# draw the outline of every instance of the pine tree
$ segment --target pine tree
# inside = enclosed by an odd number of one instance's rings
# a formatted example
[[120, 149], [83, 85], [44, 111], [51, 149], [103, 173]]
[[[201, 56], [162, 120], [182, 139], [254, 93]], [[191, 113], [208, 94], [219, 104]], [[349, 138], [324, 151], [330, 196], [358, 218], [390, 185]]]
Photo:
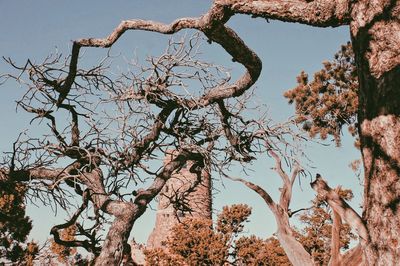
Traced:
[[297, 78], [298, 85], [294, 88], [285, 92], [284, 95], [288, 100], [290, 104], [295, 104], [297, 122], [303, 125], [303, 129], [307, 130], [312, 138], [318, 135], [325, 140], [329, 135], [333, 137], [337, 145], [340, 145], [342, 127], [347, 126], [349, 131], [353, 136], [357, 135], [356, 124], [357, 120], [356, 116], [358, 108], [358, 87], [357, 70], [355, 65], [354, 54], [350, 43], [345, 44], [341, 48], [335, 55], [333, 60], [323, 62], [323, 68], [314, 74], [314, 79], [310, 82], [308, 76], [303, 70]]
[[32, 228], [32, 222], [25, 212], [25, 199], [26, 187], [20, 184], [16, 185], [7, 183], [2, 183], [0, 187], [0, 259], [16, 264], [33, 265], [33, 260], [38, 252], [38, 247], [36, 243], [32, 241], [27, 243], [27, 238]]

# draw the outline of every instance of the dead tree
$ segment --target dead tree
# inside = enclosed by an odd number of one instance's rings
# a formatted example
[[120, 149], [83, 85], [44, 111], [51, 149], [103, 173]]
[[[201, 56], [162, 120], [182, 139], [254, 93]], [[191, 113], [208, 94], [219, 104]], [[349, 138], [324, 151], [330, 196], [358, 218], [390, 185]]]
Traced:
[[[317, 192], [319, 197], [327, 202], [333, 211], [333, 217], [334, 225], [332, 228], [332, 242], [331, 259], [329, 265], [368, 265], [368, 262], [363, 261], [363, 252], [368, 241], [369, 236], [364, 223], [360, 216], [355, 212], [339, 194], [337, 190], [330, 188], [326, 181], [317, 173], [316, 180], [309, 185]], [[340, 225], [343, 219], [348, 224], [358, 233], [360, 243], [356, 247], [342, 255], [340, 253], [339, 244]]]
[[[129, 251], [127, 241], [133, 224], [143, 214], [151, 200], [159, 193], [170, 176], [184, 166], [187, 161], [194, 161], [194, 171], [199, 171], [206, 165], [216, 164], [220, 166], [235, 160], [248, 161], [250, 151], [240, 150], [249, 141], [243, 138], [236, 142], [233, 148], [227, 147], [218, 148], [217, 151], [230, 150], [228, 160], [206, 164], [203, 160], [212, 160], [218, 157], [209, 156], [219, 138], [224, 136], [226, 124], [221, 125], [218, 104], [222, 105], [225, 99], [237, 97], [245, 93], [257, 79], [261, 69], [261, 61], [232, 30], [220, 23], [215, 24], [212, 17], [199, 19], [198, 29], [206, 34], [207, 38], [222, 45], [236, 61], [244, 65], [246, 70], [242, 77], [231, 83], [222, 68], [195, 59], [198, 51], [199, 37], [191, 38], [188, 43], [171, 41], [165, 53], [157, 58], [149, 58], [147, 66], [140, 66], [138, 73], [123, 73], [120, 78], [112, 79], [109, 73], [109, 57], [105, 58], [99, 65], [88, 70], [80, 69], [77, 64], [81, 58], [79, 54], [82, 47], [110, 47], [128, 28], [155, 31], [169, 34], [177, 31], [186, 24], [185, 19], [168, 25], [141, 21], [124, 22], [106, 39], [82, 39], [74, 42], [70, 56], [63, 60], [61, 55], [51, 55], [38, 65], [28, 60], [25, 66], [17, 66], [10, 58], [6, 61], [21, 72], [17, 75], [6, 75], [5, 79], [13, 79], [27, 87], [27, 91], [17, 105], [34, 116], [32, 122], [36, 120], [47, 125], [51, 133], [38, 137], [23, 134], [16, 142], [13, 149], [1, 164], [0, 182], [25, 182], [30, 188], [31, 196], [40, 198], [45, 204], [54, 204], [67, 209], [72, 207], [68, 199], [77, 195], [81, 197], [82, 202], [66, 223], [55, 226], [50, 230], [56, 243], [71, 247], [82, 247], [96, 255], [96, 265], [118, 265]], [[171, 148], [177, 151], [173, 160], [159, 169], [151, 170], [153, 159]], [[67, 241], [60, 238], [59, 231], [73, 224], [77, 225], [79, 240]], [[104, 239], [99, 234], [108, 218], [113, 216], [113, 221]], [[92, 223], [89, 227], [82, 217], [89, 208], [93, 209]], [[147, 188], [140, 188], [145, 175], [154, 177]], [[186, 83], [196, 81], [199, 86], [192, 90]], [[197, 21], [188, 19], [188, 25]], [[240, 106], [244, 106], [243, 100], [238, 100]]]
[[[168, 25], [149, 21], [131, 20], [122, 22], [108, 38], [100, 40], [96, 39], [87, 39], [76, 42], [75, 53], [82, 46], [110, 46], [127, 30], [137, 29], [148, 30], [171, 34], [185, 28], [201, 30], [210, 40], [218, 43], [230, 54], [236, 50], [237, 54], [234, 59], [246, 66], [249, 71], [235, 85], [218, 90], [202, 99], [202, 103], [214, 102], [217, 97], [225, 98], [229, 95], [240, 95], [253, 84], [258, 77], [261, 64], [254, 60], [254, 54], [240, 49], [241, 45], [231, 39], [233, 31], [224, 25], [234, 14], [248, 14], [254, 17], [306, 24], [317, 27], [335, 27], [349, 25], [357, 67], [360, 87], [358, 92], [359, 102], [358, 127], [365, 170], [365, 191], [363, 219], [366, 223], [370, 239], [366, 247], [365, 260], [372, 264], [396, 265], [400, 263], [399, 235], [400, 219], [398, 214], [400, 193], [399, 181], [400, 153], [396, 147], [400, 146], [400, 111], [399, 107], [400, 61], [400, 38], [398, 33], [400, 29], [399, 14], [400, 2], [395, 0], [379, 1], [318, 0], [312, 1], [295, 0], [291, 1], [278, 0], [264, 1], [234, 0], [236, 1], [215, 0], [208, 12], [199, 18], [182, 18]], [[381, 230], [375, 230], [378, 226]]]
[[372, 265], [400, 265], [400, 235], [396, 232], [400, 231], [400, 218], [398, 214], [400, 203], [400, 153], [398, 148], [400, 144], [400, 89], [400, 37], [398, 33], [400, 29], [400, 1], [375, 1], [361, 0], [357, 1], [339, 0], [332, 1], [326, 0], [305, 1], [301, 0], [287, 1], [282, 0], [260, 1], [239, 0], [235, 1], [215, 0], [208, 14], [212, 14], [221, 9], [219, 17], [226, 21], [234, 14], [248, 14], [254, 17], [299, 23], [319, 27], [336, 27], [348, 24], [350, 31], [352, 44], [355, 56], [360, 86], [358, 92], [359, 103], [358, 114], [358, 126], [365, 173], [364, 184], [365, 190], [363, 219], [370, 237], [365, 247], [364, 260]]
[[[361, 218], [346, 202], [339, 194], [338, 190], [331, 189], [318, 174], [316, 180], [311, 183], [312, 188], [318, 193], [318, 197], [328, 203], [332, 210], [332, 222], [331, 254], [328, 265], [334, 266], [345, 265], [363, 265], [363, 251], [368, 239], [367, 230]], [[283, 155], [279, 155], [271, 149], [267, 152], [275, 159], [275, 165], [274, 169], [282, 179], [283, 186], [280, 190], [280, 197], [279, 202], [275, 202], [266, 190], [255, 184], [247, 180], [227, 176], [228, 178], [242, 183], [255, 192], [260, 195], [274, 215], [277, 225], [277, 230], [276, 234], [279, 241], [290, 261], [294, 265], [315, 265], [311, 255], [305, 249], [295, 236], [294, 231], [289, 222], [289, 218], [302, 209], [293, 212], [289, 209], [292, 196], [292, 187], [301, 169], [298, 163], [294, 161], [292, 172], [290, 176], [284, 171], [282, 164], [282, 159]], [[360, 240], [360, 244], [343, 254], [340, 254], [340, 232], [342, 224], [342, 220], [351, 226], [357, 233]]]
[[[16, 167], [13, 155], [2, 171], [2, 179], [25, 179], [38, 178], [45, 173], [46, 179], [69, 180], [86, 179], [91, 185], [89, 189], [99, 189], [100, 194], [90, 195], [95, 204], [107, 202], [106, 206], [98, 206], [117, 217], [119, 213], [106, 209], [115, 205], [105, 199], [99, 182], [91, 182], [95, 179], [100, 180], [104, 178], [98, 166], [102, 158], [109, 158], [117, 168], [116, 173], [140, 164], [141, 159], [149, 155], [154, 143], [158, 139], [170, 116], [188, 110], [193, 111], [202, 109], [230, 98], [242, 95], [256, 82], [261, 70], [261, 61], [244, 43], [234, 31], [225, 25], [234, 14], [249, 14], [255, 17], [301, 23], [319, 27], [350, 25], [352, 40], [360, 82], [359, 99], [359, 129], [365, 169], [365, 207], [364, 218], [370, 237], [366, 246], [365, 259], [372, 264], [378, 263], [390, 265], [398, 264], [400, 257], [398, 248], [400, 223], [397, 211], [399, 205], [400, 189], [395, 184], [399, 183], [399, 151], [395, 147], [399, 147], [399, 80], [400, 60], [399, 51], [400, 37], [396, 33], [400, 30], [399, 13], [399, 1], [348, 1], [344, 0], [330, 1], [325, 0], [305, 1], [300, 0], [284, 1], [215, 0], [207, 13], [198, 18], [181, 18], [168, 25], [152, 21], [128, 20], [121, 22], [109, 36], [103, 39], [90, 38], [73, 41], [71, 56], [62, 71], [57, 73], [48, 62], [41, 68], [28, 64], [26, 68], [33, 84], [47, 99], [41, 107], [33, 108], [29, 103], [21, 104], [28, 111], [48, 120], [51, 125], [53, 133], [61, 148], [55, 148], [55, 154], [63, 155], [75, 161], [66, 167], [50, 170], [30, 164], [34, 167]], [[214, 85], [198, 97], [181, 97], [168, 90], [168, 80], [159, 79], [154, 83], [139, 89], [133, 89], [119, 99], [134, 101], [145, 101], [161, 110], [153, 121], [154, 125], [151, 132], [115, 158], [106, 154], [102, 154], [103, 150], [92, 147], [97, 145], [82, 146], [78, 121], [82, 115], [72, 103], [77, 94], [73, 94], [77, 79], [84, 78], [83, 71], [78, 71], [79, 51], [84, 47], [111, 47], [127, 30], [141, 30], [158, 32], [164, 34], [173, 34], [183, 29], [194, 29], [204, 33], [210, 42], [217, 43], [231, 55], [233, 60], [243, 65], [246, 69], [245, 73], [233, 83], [225, 82]], [[64, 132], [59, 132], [55, 124], [54, 109], [66, 111], [71, 117], [70, 134], [70, 142], [65, 141]], [[233, 150], [245, 160], [252, 159], [242, 150], [247, 146], [232, 142]], [[111, 82], [105, 77], [102, 82], [93, 77], [94, 70], [85, 74], [89, 81], [109, 87]], [[181, 162], [176, 161], [164, 170], [168, 173], [180, 167]], [[105, 254], [110, 246], [106, 245], [100, 256], [105, 259]], [[147, 193], [151, 194], [159, 189], [148, 188]], [[230, 141], [241, 140], [240, 137], [229, 137]], [[85, 191], [73, 185], [80, 195]], [[134, 209], [139, 208], [139, 200], [135, 200]], [[110, 261], [114, 262], [119, 256], [109, 257]], [[47, 161], [40, 166], [53, 165]], [[22, 168], [24, 172], [18, 173], [18, 168]], [[379, 231], [374, 229], [378, 226], [383, 229]], [[189, 154], [183, 153], [185, 159]], [[138, 193], [137, 199], [142, 198]], [[38, 177], [38, 170], [42, 171]]]
[[[280, 189], [280, 197], [279, 202], [275, 202], [266, 190], [251, 182], [240, 178], [229, 178], [238, 181], [239, 181], [258, 194], [265, 202], [274, 215], [277, 226], [277, 230], [276, 234], [279, 241], [290, 261], [294, 266], [307, 265], [314, 265], [311, 255], [307, 252], [299, 241], [295, 237], [292, 227], [290, 226], [289, 219], [292, 214], [289, 208], [292, 196], [292, 187], [301, 169], [299, 164], [295, 160], [294, 162], [293, 169], [290, 177], [283, 169], [281, 157], [273, 150], [269, 148], [268, 153], [275, 159], [275, 165], [274, 169], [278, 174], [282, 180], [283, 185]], [[267, 147], [271, 146], [267, 142]]]
[[[400, 237], [397, 233], [400, 229], [400, 219], [398, 214], [400, 193], [399, 181], [400, 153], [396, 147], [400, 146], [400, 111], [399, 107], [400, 61], [400, 37], [398, 33], [400, 29], [399, 15], [400, 2], [395, 0], [377, 1], [322, 0], [308, 1], [299, 0], [289, 1], [280, 0], [264, 1], [234, 0], [236, 1], [215, 0], [208, 12], [199, 18], [184, 18], [167, 25], [147, 21], [133, 20], [122, 22], [108, 38], [100, 40], [96, 39], [79, 40], [75, 47], [77, 52], [80, 46], [111, 46], [125, 30], [137, 29], [150, 30], [170, 34], [174, 33], [184, 28], [190, 28], [202, 31], [210, 40], [218, 43], [231, 55], [235, 50], [237, 54], [234, 59], [246, 66], [249, 71], [235, 85], [218, 90], [201, 100], [205, 103], [214, 102], [218, 97], [225, 98], [229, 95], [240, 95], [257, 80], [261, 65], [249, 51], [240, 49], [241, 45], [234, 41], [232, 30], [224, 25], [234, 14], [248, 14], [254, 17], [306, 24], [317, 27], [336, 27], [345, 25], [349, 26], [357, 67], [360, 87], [358, 92], [359, 102], [358, 118], [359, 124], [358, 128], [365, 171], [364, 219], [370, 236], [366, 249], [365, 260], [372, 264], [396, 265], [400, 263]], [[378, 226], [381, 230], [375, 230]]]

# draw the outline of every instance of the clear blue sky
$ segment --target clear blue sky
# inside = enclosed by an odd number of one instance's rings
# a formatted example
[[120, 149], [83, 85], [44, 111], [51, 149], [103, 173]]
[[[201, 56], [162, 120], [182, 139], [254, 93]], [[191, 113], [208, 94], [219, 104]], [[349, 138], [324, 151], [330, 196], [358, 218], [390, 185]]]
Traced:
[[[169, 22], [179, 17], [198, 16], [207, 11], [211, 1], [185, 0], [131, 0], [100, 1], [22, 0], [12, 1], [0, 0], [0, 55], [13, 58], [17, 63], [22, 64], [29, 58], [33, 61], [39, 61], [56, 49], [67, 55], [70, 51], [71, 40], [86, 37], [105, 37], [122, 20], [134, 18], [148, 19]], [[349, 39], [348, 28], [320, 29], [301, 25], [254, 19], [248, 16], [237, 15], [228, 23], [260, 57], [263, 62], [262, 74], [256, 85], [257, 101], [267, 104], [273, 119], [277, 121], [283, 121], [293, 114], [293, 106], [289, 106], [282, 95], [284, 91], [296, 85], [296, 77], [302, 69], [311, 74], [321, 68], [321, 62], [331, 58], [341, 45]], [[342, 148], [336, 148], [332, 142], [330, 148], [311, 144], [307, 152], [315, 169], [310, 169], [314, 175], [318, 172], [327, 178], [331, 186], [341, 185], [353, 189], [355, 196], [352, 205], [357, 208], [361, 201], [361, 187], [348, 165], [350, 161], [359, 158], [359, 152], [353, 148], [353, 141], [345, 135]], [[264, 237], [270, 236], [275, 230], [275, 222], [265, 203], [254, 193], [241, 185], [225, 180], [225, 188], [218, 181], [216, 184], [220, 192], [215, 195], [214, 206], [217, 211], [226, 204], [239, 203], [247, 203], [253, 207], [251, 221], [246, 228], [249, 233]], [[1, 117], [0, 144], [0, 152], [12, 150], [12, 143], [20, 131], [29, 127], [29, 121], [32, 117], [20, 111], [16, 114], [15, 101], [20, 97], [24, 90], [14, 83], [9, 82], [1, 87], [0, 110]], [[129, 59], [134, 53], [142, 59], [147, 55], [159, 55], [167, 45], [167, 37], [155, 33], [127, 32], [112, 49]], [[28, 205], [28, 213], [34, 220], [33, 238], [42, 241], [48, 237], [51, 226], [63, 220], [62, 212], [56, 218], [49, 208]], [[276, 198], [280, 181], [278, 177], [267, 169], [274, 164], [270, 159], [260, 159], [253, 167], [254, 171], [251, 180], [261, 185]], [[242, 67], [233, 63], [224, 51], [218, 47], [205, 45], [204, 54], [213, 62], [231, 68], [234, 74], [240, 73]], [[297, 182], [294, 193], [292, 209], [308, 206], [315, 193], [309, 188], [309, 179], [301, 181], [301, 188]], [[133, 234], [139, 242], [145, 242], [154, 222], [154, 211], [149, 210], [134, 226]], [[96, 49], [86, 50], [84, 65], [92, 65], [104, 54], [106, 50]], [[12, 70], [2, 61], [0, 65], [0, 73], [8, 72]], [[32, 130], [41, 135], [41, 130]]]

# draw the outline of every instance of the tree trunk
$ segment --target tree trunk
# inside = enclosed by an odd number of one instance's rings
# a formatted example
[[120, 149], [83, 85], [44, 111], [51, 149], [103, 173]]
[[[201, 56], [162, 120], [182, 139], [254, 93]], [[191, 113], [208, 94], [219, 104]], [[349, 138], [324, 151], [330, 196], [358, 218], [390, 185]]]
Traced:
[[126, 256], [131, 256], [130, 248], [128, 242], [129, 235], [135, 222], [135, 220], [143, 214], [144, 210], [139, 208], [130, 203], [121, 203], [122, 206], [114, 207], [116, 213], [113, 215], [115, 216], [114, 221], [108, 231], [106, 238], [102, 247], [100, 255], [96, 259], [95, 266], [122, 265], [121, 264], [125, 258], [126, 261]]
[[283, 217], [287, 214], [282, 213], [282, 215], [280, 216], [275, 215], [277, 224], [278, 225], [277, 236], [278, 240], [285, 252], [288, 257], [290, 262], [295, 266], [314, 266], [313, 260], [311, 256], [298, 241], [297, 241], [292, 232], [288, 221], [288, 217]]
[[361, 245], [359, 243], [357, 246], [351, 249], [344, 254], [343, 255], [341, 259], [341, 265], [346, 266], [362, 266], [367, 264], [363, 263], [363, 249]]
[[108, 232], [101, 251], [100, 255], [96, 258], [95, 265], [96, 266], [121, 265], [122, 262], [126, 253], [131, 251], [128, 246], [128, 238], [133, 226], [134, 222], [138, 216], [135, 211], [130, 208], [126, 208], [124, 214], [116, 216]]
[[291, 227], [289, 223], [289, 217], [287, 213], [279, 205], [275, 204], [268, 204], [268, 205], [273, 213], [278, 227], [277, 232], [277, 236], [278, 240], [285, 252], [290, 262], [295, 266], [315, 266], [312, 257], [305, 249], [300, 242], [296, 239], [294, 235]]
[[357, 65], [359, 81], [359, 109], [358, 116], [361, 147], [365, 171], [364, 210], [363, 217], [370, 235], [367, 245], [364, 260], [371, 265], [400, 265], [400, 215], [399, 211], [400, 197], [400, 79], [400, 0], [317, 0], [309, 1], [293, 0], [289, 1], [273, 0], [265, 1], [233, 0], [214, 0], [218, 4], [227, 6], [234, 13], [250, 14], [255, 17], [261, 17], [305, 24], [320, 27], [350, 25], [351, 35]]
[[365, 174], [364, 195], [364, 209], [363, 218], [366, 222], [370, 238], [365, 251], [365, 261], [371, 265], [400, 265], [400, 181], [400, 86], [400, 1], [378, 1], [372, 2], [364, 0], [354, 4], [353, 10], [351, 28], [353, 47], [355, 53], [360, 86], [359, 93], [359, 129]]
[[294, 182], [298, 172], [296, 169], [292, 174], [291, 180], [281, 168], [281, 159], [273, 152], [271, 152], [272, 156], [276, 159], [276, 167], [277, 171], [284, 181], [284, 186], [282, 190], [280, 204], [276, 204], [265, 190], [251, 182], [238, 178], [230, 178], [233, 180], [241, 182], [261, 196], [273, 214], [278, 227], [277, 232], [277, 237], [289, 260], [294, 266], [315, 266], [312, 257], [296, 239], [290, 226], [289, 221], [289, 217], [287, 212], [291, 197], [291, 188]]
[[333, 221], [332, 228], [331, 233], [332, 231], [331, 246], [331, 257], [329, 261], [328, 266], [340, 266], [341, 264], [340, 243], [340, 228], [342, 224], [340, 215], [334, 210], [333, 209], [332, 215]]
[[[361, 143], [365, 174], [364, 199], [364, 210], [363, 217], [366, 222], [368, 230], [371, 240], [367, 247], [367, 255], [366, 260], [372, 264], [379, 259], [379, 265], [400, 265], [400, 210], [399, 206], [400, 198], [400, 118], [398, 113], [400, 109], [400, 84], [399, 80], [400, 74], [400, 68], [398, 67], [392, 72], [387, 74], [382, 78], [374, 82], [368, 80], [370, 86], [363, 89], [366, 94], [375, 94], [381, 104], [377, 108], [377, 112], [371, 116], [364, 110], [360, 109], [360, 121]], [[392, 97], [396, 101], [382, 101], [383, 97]], [[396, 104], [397, 114], [390, 111]], [[389, 79], [397, 79], [397, 82], [389, 82]], [[392, 93], [394, 89], [398, 89], [396, 93]], [[366, 89], [370, 90], [369, 92], [365, 92]], [[393, 87], [397, 84], [397, 88]]]

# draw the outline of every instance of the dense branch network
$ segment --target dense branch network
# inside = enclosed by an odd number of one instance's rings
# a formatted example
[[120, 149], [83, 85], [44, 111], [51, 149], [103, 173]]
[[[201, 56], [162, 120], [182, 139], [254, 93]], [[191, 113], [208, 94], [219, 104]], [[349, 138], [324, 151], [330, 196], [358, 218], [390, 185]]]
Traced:
[[[327, 1], [322, 0], [310, 1], [279, 1], [215, 0], [207, 13], [198, 18], [181, 18], [169, 24], [140, 20], [127, 20], [120, 23], [108, 37], [102, 39], [90, 38], [74, 40], [70, 56], [64, 60], [58, 55], [49, 56], [42, 64], [35, 64], [28, 60], [25, 66], [19, 67], [10, 59], [6, 59], [10, 64], [21, 71], [20, 75], [7, 75], [29, 88], [17, 105], [42, 122], [48, 123], [51, 133], [41, 138], [28, 137], [19, 140], [1, 166], [0, 177], [1, 182], [29, 182], [38, 191], [49, 191], [65, 208], [68, 204], [64, 194], [71, 191], [81, 196], [83, 203], [66, 225], [76, 222], [78, 216], [92, 204], [95, 216], [95, 225], [100, 224], [101, 212], [115, 217], [106, 237], [98, 261], [99, 265], [118, 264], [127, 250], [124, 245], [135, 220], [144, 212], [148, 204], [160, 191], [169, 177], [189, 160], [204, 166], [210, 165], [223, 173], [223, 167], [233, 161], [244, 163], [253, 160], [252, 153], [268, 151], [277, 162], [276, 169], [284, 184], [279, 206], [253, 184], [243, 181], [246, 185], [260, 193], [277, 216], [284, 216], [283, 222], [287, 223], [292, 186], [299, 170], [295, 170], [290, 178], [282, 170], [274, 141], [275, 130], [267, 125], [264, 118], [257, 120], [246, 120], [240, 113], [246, 100], [246, 93], [258, 79], [262, 65], [259, 58], [232, 29], [225, 25], [234, 14], [250, 14], [256, 17], [301, 23], [321, 27], [347, 25], [351, 19], [350, 1], [343, 0]], [[221, 77], [222, 68], [195, 59], [198, 44], [195, 38], [189, 40], [187, 45], [183, 42], [171, 42], [164, 55], [157, 58], [150, 58], [147, 65], [141, 67], [139, 73], [124, 73], [116, 80], [110, 77], [109, 56], [93, 69], [85, 70], [79, 68], [80, 52], [84, 47], [111, 48], [122, 35], [131, 30], [153, 31], [163, 34], [174, 34], [184, 29], [194, 29], [204, 34], [210, 43], [217, 43], [237, 62], [245, 67], [244, 73], [235, 82], [230, 82], [230, 77]], [[166, 165], [155, 167], [150, 162], [170, 148], [176, 150], [174, 159]], [[88, 230], [82, 228], [81, 233], [91, 237], [93, 241], [97, 241], [93, 233], [100, 228], [95, 226]], [[144, 174], [152, 177], [146, 189], [137, 187], [145, 182]], [[57, 231], [66, 224], [54, 227], [52, 232], [58, 242]], [[362, 17], [356, 23], [371, 23], [368, 18]], [[291, 242], [290, 232], [284, 232], [282, 237]], [[197, 89], [192, 89], [193, 85], [186, 80], [197, 81]], [[95, 250], [93, 244], [87, 244], [88, 249]], [[67, 245], [82, 245], [83, 242], [75, 242]], [[132, 182], [136, 190], [131, 192]], [[282, 224], [282, 232], [288, 228]], [[118, 110], [116, 115], [109, 110]]]
[[[224, 100], [242, 95], [256, 82], [261, 70], [261, 60], [244, 43], [234, 31], [224, 25], [230, 15], [219, 6], [199, 19], [181, 19], [167, 25], [149, 21], [134, 20], [122, 22], [106, 39], [81, 39], [73, 42], [71, 55], [64, 60], [59, 54], [50, 56], [40, 64], [35, 64], [28, 60], [25, 66], [19, 67], [10, 59], [5, 60], [22, 73], [6, 76], [28, 86], [27, 91], [18, 103], [19, 107], [35, 116], [33, 120], [46, 123], [51, 133], [40, 138], [33, 138], [26, 134], [21, 137], [12, 151], [2, 164], [0, 178], [2, 182], [27, 182], [37, 195], [45, 193], [41, 198], [48, 203], [46, 195], [50, 194], [63, 208], [70, 208], [66, 193], [73, 197], [73, 192], [82, 197], [82, 203], [66, 223], [54, 226], [51, 231], [56, 243], [68, 246], [80, 246], [97, 255], [99, 264], [113, 263], [122, 259], [127, 250], [125, 245], [134, 221], [143, 214], [149, 203], [160, 191], [172, 174], [182, 168], [188, 160], [197, 162], [204, 167], [214, 162], [203, 163], [212, 158], [210, 149], [223, 134], [226, 123], [221, 127], [217, 121], [226, 120], [227, 108], [235, 108], [228, 103], [224, 109], [216, 108], [216, 103], [225, 107]], [[157, 58], [149, 58], [147, 65], [140, 67], [138, 72], [123, 73], [116, 81], [108, 75], [110, 57], [106, 58], [97, 66], [88, 70], [79, 69], [81, 47], [111, 47], [123, 33], [129, 30], [143, 30], [171, 34], [185, 28], [192, 28], [204, 33], [210, 42], [217, 42], [232, 56], [233, 60], [245, 66], [245, 74], [231, 84], [228, 77], [220, 76], [225, 72], [222, 68], [196, 59], [200, 38], [196, 36], [187, 41], [171, 41], [165, 53]], [[234, 147], [222, 164], [235, 160], [249, 160], [251, 149], [244, 150], [240, 147], [249, 146], [244, 138], [239, 139], [239, 133], [251, 132], [253, 126], [260, 128], [261, 121], [246, 121], [242, 120], [238, 125], [234, 125], [227, 137]], [[154, 158], [171, 147], [177, 151], [172, 161], [156, 170], [149, 170]], [[77, 233], [87, 239], [68, 241], [60, 238], [59, 231], [74, 224], [78, 227]], [[98, 244], [101, 240], [97, 235], [106, 219], [107, 214], [115, 217], [106, 237], [102, 241], [101, 252]], [[91, 205], [94, 212], [92, 225], [80, 225], [79, 218]], [[202, 94], [196, 95], [188, 90], [187, 80], [196, 81]], [[145, 180], [144, 175], [153, 176], [151, 183]], [[143, 182], [149, 186], [145, 189], [138, 188]], [[117, 115], [110, 112], [111, 108], [118, 110]], [[244, 105], [239, 98], [239, 107]], [[230, 120], [239, 120], [237, 115]], [[229, 148], [222, 146], [219, 151]]]

